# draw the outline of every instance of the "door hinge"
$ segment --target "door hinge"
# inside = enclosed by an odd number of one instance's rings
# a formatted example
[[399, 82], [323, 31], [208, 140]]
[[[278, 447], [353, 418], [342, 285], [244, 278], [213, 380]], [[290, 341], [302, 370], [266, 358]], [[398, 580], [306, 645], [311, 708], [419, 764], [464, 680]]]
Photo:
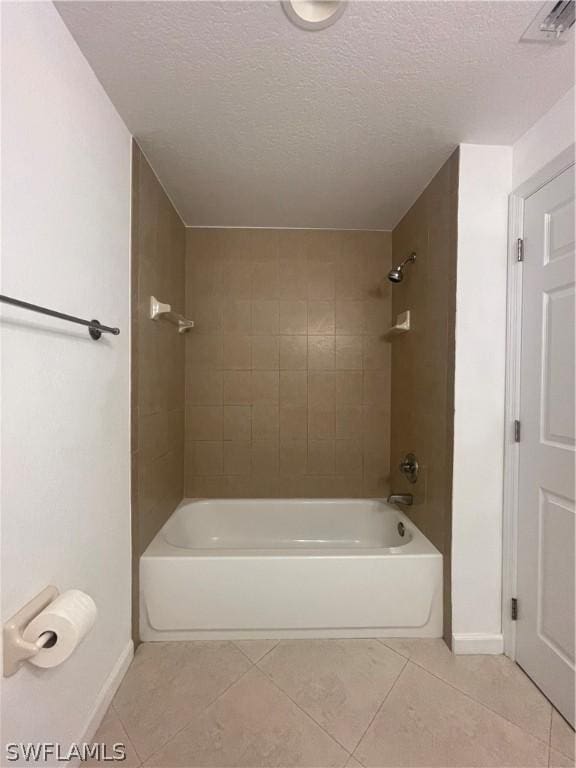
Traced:
[[518, 618], [518, 599], [516, 598], [512, 598], [511, 601], [511, 619], [515, 622]]
[[514, 442], [519, 443], [521, 438], [521, 424], [519, 420], [515, 420], [514, 423]]
[[516, 258], [517, 262], [523, 262], [524, 258], [524, 243], [522, 238], [517, 238], [516, 245]]

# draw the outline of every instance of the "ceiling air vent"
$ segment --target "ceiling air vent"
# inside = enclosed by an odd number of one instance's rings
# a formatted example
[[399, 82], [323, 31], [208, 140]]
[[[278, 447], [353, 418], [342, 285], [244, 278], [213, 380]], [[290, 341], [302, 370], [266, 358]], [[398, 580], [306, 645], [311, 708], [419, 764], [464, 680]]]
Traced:
[[535, 43], [562, 44], [567, 42], [568, 32], [575, 22], [576, 0], [559, 0], [555, 2], [548, 2], [544, 4], [521, 38], [521, 42]]

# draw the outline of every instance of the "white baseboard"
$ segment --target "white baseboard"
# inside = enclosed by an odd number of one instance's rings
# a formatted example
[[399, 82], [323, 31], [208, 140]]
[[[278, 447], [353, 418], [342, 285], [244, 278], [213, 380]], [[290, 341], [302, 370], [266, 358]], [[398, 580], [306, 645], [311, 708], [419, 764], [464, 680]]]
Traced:
[[457, 655], [473, 654], [490, 655], [498, 655], [503, 653], [504, 647], [503, 634], [483, 634], [477, 633], [461, 634], [452, 634], [452, 652]]
[[114, 696], [134, 656], [134, 647], [133, 642], [131, 638], [125, 648], [118, 658], [113, 668], [98, 694], [82, 736], [78, 743], [90, 743], [99, 727]]

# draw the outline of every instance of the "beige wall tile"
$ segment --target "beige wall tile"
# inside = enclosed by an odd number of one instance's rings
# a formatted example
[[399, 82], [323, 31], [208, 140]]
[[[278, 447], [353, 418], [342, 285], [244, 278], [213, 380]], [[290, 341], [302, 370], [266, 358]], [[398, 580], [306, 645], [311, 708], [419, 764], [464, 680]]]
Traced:
[[345, 371], [335, 371], [335, 401], [337, 407], [345, 405], [361, 405], [363, 401], [363, 379], [366, 374], [361, 371], [345, 370]]
[[305, 240], [306, 236], [304, 230], [289, 229], [287, 230], [277, 230], [278, 234], [278, 257], [280, 261], [285, 260], [293, 262], [300, 260], [306, 261]]
[[374, 475], [369, 475], [364, 469], [363, 488], [363, 496], [369, 498], [385, 498], [391, 493], [391, 487], [387, 475], [380, 474]]
[[379, 435], [376, 436], [364, 434], [364, 441], [363, 451], [364, 459], [364, 467], [367, 474], [372, 475], [385, 474], [390, 462], [390, 456], [389, 443]]
[[252, 371], [251, 377], [252, 387], [251, 395], [253, 403], [263, 402], [272, 403], [278, 403], [279, 399], [279, 371]]
[[335, 473], [342, 476], [353, 476], [362, 475], [364, 467], [363, 458], [363, 443], [358, 437], [351, 439], [339, 439], [335, 441]]
[[390, 369], [390, 343], [378, 336], [366, 336], [364, 339], [364, 355], [363, 362], [365, 370], [383, 370]]
[[335, 440], [320, 440], [312, 439], [308, 441], [308, 473], [315, 475], [333, 475], [335, 471]]
[[278, 370], [279, 366], [279, 337], [276, 335], [261, 335], [257, 336], [253, 336], [251, 341], [252, 345], [252, 366], [253, 370]]
[[265, 440], [266, 439], [277, 439], [279, 431], [279, 410], [278, 405], [269, 403], [260, 402], [256, 403], [252, 406], [252, 435], [253, 439]]
[[223, 470], [223, 445], [222, 441], [195, 441], [193, 444], [193, 454], [194, 470], [197, 475], [212, 476], [222, 474]]
[[308, 340], [306, 336], [288, 335], [290, 336], [280, 336], [280, 356], [279, 361], [281, 370], [306, 370], [308, 366]]
[[362, 435], [363, 421], [363, 414], [361, 406], [342, 406], [336, 412], [336, 438], [343, 438], [358, 437]]
[[223, 409], [223, 440], [251, 440], [252, 418], [252, 407], [248, 405], [225, 405]]
[[189, 279], [187, 283], [187, 291], [191, 300], [196, 297], [210, 297], [219, 296], [222, 292], [222, 264], [214, 258], [205, 258], [200, 256], [188, 260], [189, 268]]
[[363, 434], [376, 438], [381, 439], [390, 420], [390, 412], [387, 405], [364, 405], [362, 408]]
[[253, 400], [252, 384], [253, 380], [251, 371], [223, 371], [222, 375], [223, 379], [223, 403], [233, 405], [250, 405]]
[[308, 334], [330, 334], [334, 333], [335, 327], [335, 307], [333, 301], [310, 301], [308, 305]]
[[306, 371], [280, 371], [280, 402], [282, 407], [289, 406], [302, 406], [306, 407], [308, 402], [308, 380]]
[[338, 258], [341, 247], [341, 233], [333, 230], [305, 230], [303, 233], [303, 252], [309, 262], [333, 262]]
[[227, 369], [251, 370], [251, 337], [247, 335], [237, 334], [229, 334], [223, 336], [223, 367]]
[[336, 404], [335, 391], [335, 371], [309, 371], [308, 376], [308, 403], [310, 408], [323, 409], [334, 409]]
[[307, 261], [308, 297], [309, 300], [333, 300], [335, 295], [335, 266], [333, 262], [313, 261]]
[[291, 476], [296, 476], [305, 475], [307, 470], [307, 456], [308, 444], [306, 439], [287, 439], [281, 438], [280, 443], [280, 471], [282, 475]]
[[279, 266], [277, 260], [259, 262], [254, 264], [252, 274], [252, 299], [279, 299]]
[[[132, 624], [134, 639], [138, 642], [138, 604], [140, 555], [183, 497], [185, 456], [184, 436], [186, 427], [185, 400], [204, 405], [221, 404], [222, 386], [220, 371], [222, 350], [216, 339], [221, 327], [221, 306], [219, 302], [220, 276], [218, 269], [209, 267], [202, 262], [188, 272], [186, 256], [186, 230], [138, 146], [133, 141], [132, 187], [131, 294], [132, 298], [131, 335], [131, 505], [133, 599]], [[150, 323], [147, 312], [150, 294], [156, 295], [182, 313], [186, 311], [186, 282], [188, 274], [197, 276], [200, 289], [189, 293], [196, 302], [197, 333], [194, 345], [167, 323]], [[190, 389], [185, 386], [185, 367], [193, 359], [202, 373]]]
[[306, 301], [296, 300], [281, 300], [280, 306], [279, 332], [282, 334], [307, 334], [307, 327], [308, 305]]
[[382, 371], [365, 371], [363, 383], [363, 403], [368, 404], [377, 405], [388, 404], [390, 400], [390, 370], [384, 370]]
[[259, 439], [252, 442], [252, 473], [257, 476], [276, 475], [279, 471], [279, 444], [278, 439]]
[[252, 302], [252, 334], [277, 334], [279, 331], [279, 302], [276, 300], [257, 300]]
[[222, 330], [223, 318], [223, 310], [225, 306], [220, 298], [214, 297], [197, 297], [187, 304], [187, 312], [194, 317], [194, 334], [213, 333], [217, 333]]
[[382, 335], [387, 331], [391, 313], [391, 299], [380, 296], [364, 301], [365, 306], [364, 313], [365, 330], [367, 334], [378, 335]]
[[223, 406], [188, 406], [187, 411], [187, 439], [194, 440], [221, 440], [223, 433]]
[[307, 407], [288, 406], [280, 408], [280, 436], [282, 440], [303, 438], [307, 437], [308, 423], [308, 411]]
[[281, 299], [298, 300], [306, 300], [308, 295], [307, 263], [306, 259], [294, 257], [296, 258], [281, 258], [279, 264], [279, 294]]
[[[371, 452], [370, 467], [378, 470], [389, 441], [390, 345], [376, 345], [379, 336], [391, 322], [391, 291], [381, 282], [391, 265], [391, 233], [290, 230], [189, 230], [186, 271], [188, 311], [197, 310], [202, 332], [187, 338], [186, 385], [187, 436], [186, 491], [205, 496], [358, 496], [377, 487], [378, 478], [364, 478], [365, 440], [381, 433], [383, 445]], [[222, 473], [197, 475], [191, 446], [197, 441], [222, 444]], [[158, 403], [175, 395], [149, 385], [148, 410], [154, 413]], [[250, 469], [239, 454], [241, 445], [250, 456]], [[219, 411], [192, 411], [201, 407], [222, 407]], [[204, 469], [209, 473], [211, 464], [206, 458]], [[381, 469], [387, 480], [389, 466]], [[312, 446], [310, 464], [308, 439]], [[366, 419], [376, 417], [372, 425]]]
[[226, 441], [223, 443], [224, 457], [224, 475], [249, 475], [251, 472], [251, 443], [248, 439], [244, 441], [236, 440], [234, 441]]
[[[394, 261], [403, 258], [414, 250], [419, 258], [408, 279], [393, 288], [389, 299], [393, 316], [409, 307], [411, 311], [414, 330], [398, 341], [407, 343], [390, 343], [392, 364], [373, 350], [365, 359], [365, 366], [392, 372], [390, 385], [385, 377], [366, 379], [365, 402], [378, 403], [378, 394], [390, 387], [390, 395], [394, 408], [390, 416], [391, 434], [390, 463], [392, 467], [391, 480], [394, 488], [413, 492], [418, 501], [409, 511], [410, 517], [444, 555], [444, 629], [447, 640], [451, 640], [450, 585], [452, 455], [454, 394], [453, 390], [456, 260], [457, 200], [458, 153], [456, 151], [396, 227], [393, 234]], [[397, 469], [399, 461], [408, 450], [414, 451], [426, 472], [414, 487], [404, 488]]]
[[338, 299], [346, 299], [348, 300], [365, 298], [363, 268], [359, 267], [358, 260], [354, 258], [347, 258], [343, 256], [336, 262], [335, 277], [335, 297]]
[[334, 369], [335, 359], [335, 341], [334, 336], [324, 335], [318, 336], [308, 336], [308, 366], [310, 370], [327, 370]]
[[218, 370], [222, 368], [223, 353], [222, 336], [213, 334], [197, 335], [190, 333], [185, 337], [186, 351], [186, 363], [188, 368], [192, 368], [195, 371], [203, 369], [206, 370]]
[[225, 261], [222, 265], [222, 287], [223, 293], [226, 298], [233, 298], [237, 300], [252, 298], [252, 272], [251, 265], [247, 263], [234, 261]]
[[310, 408], [308, 416], [308, 434], [309, 438], [320, 439], [333, 439], [335, 436], [335, 413], [334, 409], [318, 408]]
[[250, 301], [246, 300], [229, 300], [224, 303], [223, 314], [223, 329], [226, 334], [250, 334], [252, 325], [251, 321], [252, 315], [252, 305]]
[[192, 376], [188, 377], [186, 384], [186, 398], [192, 405], [218, 405], [223, 403], [223, 375], [222, 371], [216, 370], [204, 370], [200, 369]]
[[362, 334], [364, 331], [364, 326], [365, 306], [368, 302], [357, 300], [337, 299], [335, 305], [335, 329], [336, 333], [350, 335]]
[[363, 366], [363, 336], [341, 335], [337, 335], [335, 342], [335, 367], [339, 370], [362, 370]]

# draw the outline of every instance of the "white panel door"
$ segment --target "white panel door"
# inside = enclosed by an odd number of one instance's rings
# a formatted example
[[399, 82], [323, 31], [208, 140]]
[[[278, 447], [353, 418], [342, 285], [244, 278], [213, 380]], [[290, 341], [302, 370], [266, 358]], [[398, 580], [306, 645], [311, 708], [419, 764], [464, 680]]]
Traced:
[[518, 662], [566, 718], [574, 725], [575, 597], [575, 262], [574, 170], [572, 166], [525, 201], [522, 319], [521, 384], [520, 420], [521, 424], [518, 526], [518, 613], [516, 658]]

